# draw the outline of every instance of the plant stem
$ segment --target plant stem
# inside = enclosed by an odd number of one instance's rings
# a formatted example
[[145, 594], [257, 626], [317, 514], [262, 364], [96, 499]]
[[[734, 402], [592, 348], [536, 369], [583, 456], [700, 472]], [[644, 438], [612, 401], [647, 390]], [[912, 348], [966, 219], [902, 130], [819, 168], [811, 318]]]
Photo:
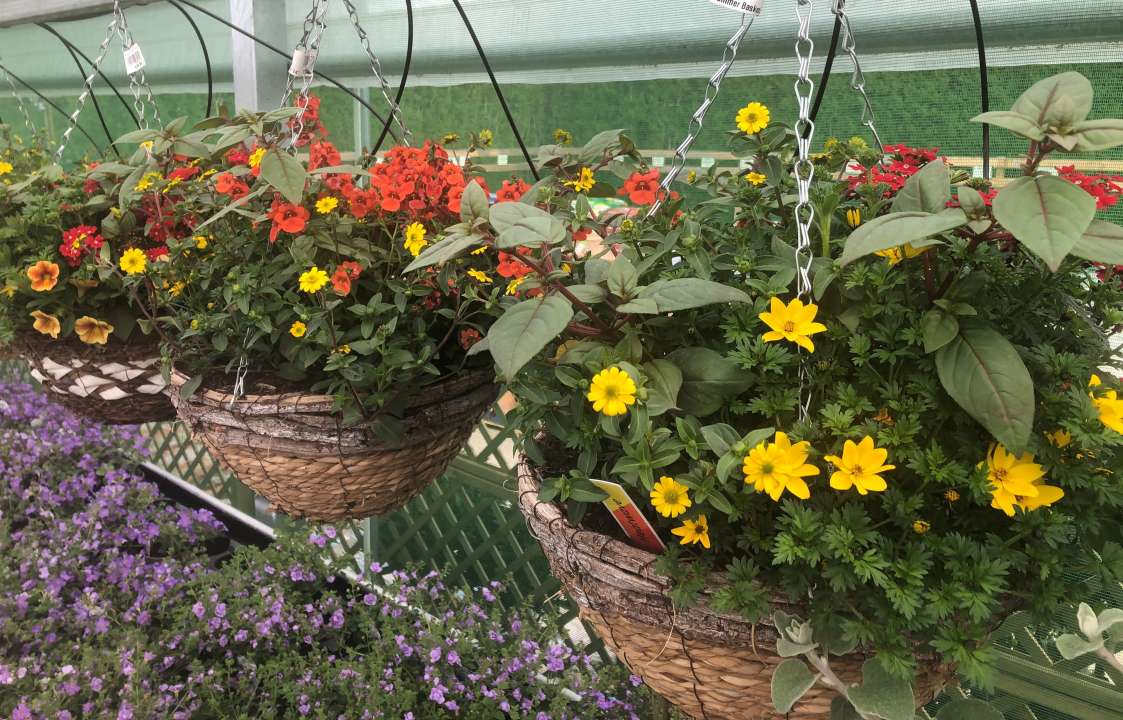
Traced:
[[1101, 647], [1096, 651], [1096, 655], [1120, 673], [1123, 673], [1123, 662], [1120, 661], [1116, 655], [1111, 652], [1105, 647]]
[[[580, 300], [569, 291], [559, 280], [547, 280], [548, 285], [554, 288], [600, 327], [605, 333], [612, 334], [614, 330], [596, 314], [589, 305]], [[545, 280], [549, 273], [541, 265], [527, 256], [519, 256], [518, 260], [528, 266]]]

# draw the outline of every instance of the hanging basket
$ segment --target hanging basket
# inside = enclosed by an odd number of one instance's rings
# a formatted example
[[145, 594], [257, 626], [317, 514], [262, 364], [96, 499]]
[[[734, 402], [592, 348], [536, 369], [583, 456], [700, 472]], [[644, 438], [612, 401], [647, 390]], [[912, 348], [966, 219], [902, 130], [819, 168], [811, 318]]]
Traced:
[[[568, 596], [577, 604], [582, 618], [593, 627], [605, 644], [646, 684], [692, 718], [711, 720], [828, 720], [831, 704], [837, 693], [817, 685], [786, 715], [777, 714], [771, 702], [771, 676], [783, 659], [776, 651], [777, 634], [770, 623], [752, 623], [739, 616], [720, 613], [711, 608], [708, 600], [724, 580], [713, 575], [698, 604], [689, 608], [674, 607], [669, 595], [672, 581], [654, 571], [657, 556], [594, 531], [575, 528], [556, 504], [539, 502], [540, 476], [524, 456], [518, 466], [520, 508]], [[953, 669], [930, 658], [921, 658], [915, 685], [918, 706], [933, 699], [952, 676]], [[861, 665], [869, 656], [857, 654], [830, 659], [832, 668], [845, 683], [861, 682]], [[774, 608], [798, 615], [799, 608], [780, 599], [774, 599]]]
[[80, 415], [106, 424], [129, 425], [171, 420], [175, 419], [175, 410], [165, 393], [166, 383], [162, 376], [160, 355], [156, 345], [151, 341], [132, 344], [111, 342], [106, 345], [88, 345], [74, 339], [54, 340], [37, 333], [18, 333], [12, 346], [15, 354], [29, 365], [32, 377], [43, 385], [52, 399]]
[[460, 450], [498, 394], [492, 371], [473, 372], [429, 386], [407, 407], [402, 438], [396, 443], [384, 443], [362, 428], [341, 428], [334, 397], [296, 393], [243, 395], [235, 400], [231, 392], [203, 387], [189, 398], [181, 398], [179, 390], [189, 378], [173, 370], [171, 396], [180, 417], [239, 480], [272, 503], [274, 509], [294, 517], [327, 522], [383, 515], [401, 507], [438, 477]]

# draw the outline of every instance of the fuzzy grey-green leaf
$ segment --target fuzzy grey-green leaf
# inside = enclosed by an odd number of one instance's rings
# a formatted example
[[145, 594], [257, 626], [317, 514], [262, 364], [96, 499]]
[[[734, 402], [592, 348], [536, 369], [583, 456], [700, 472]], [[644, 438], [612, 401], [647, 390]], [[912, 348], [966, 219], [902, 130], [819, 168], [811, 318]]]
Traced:
[[890, 675], [877, 659], [868, 659], [863, 665], [863, 681], [860, 686], [852, 688], [849, 692], [851, 702], [859, 712], [886, 720], [914, 720], [916, 708], [913, 690], [909, 682]]
[[936, 716], [936, 720], [1005, 720], [1004, 715], [990, 704], [982, 700], [971, 698], [966, 698], [953, 701], [942, 707]]
[[286, 152], [272, 148], [266, 151], [260, 162], [261, 178], [277, 190], [291, 203], [298, 204], [302, 202], [305, 185], [307, 181], [307, 173], [301, 162]]
[[749, 295], [743, 291], [717, 282], [695, 278], [679, 278], [681, 279], [661, 280], [643, 288], [636, 296], [640, 299], [651, 299], [655, 301], [659, 312], [672, 312], [695, 308], [713, 304], [737, 302], [746, 303], [752, 302]]
[[1006, 129], [1035, 141], [1039, 141], [1045, 138], [1045, 131], [1037, 123], [1034, 118], [1017, 112], [1009, 111], [992, 111], [974, 117], [971, 121], [989, 124]]
[[776, 710], [781, 713], [787, 713], [816, 682], [817, 676], [811, 672], [802, 660], [791, 658], [783, 662], [774, 670], [771, 681], [772, 702]]
[[879, 217], [861, 226], [851, 234], [847, 241], [839, 264], [844, 266], [858, 259], [877, 252], [909, 243], [915, 243], [963, 225], [968, 221], [963, 209], [951, 208], [936, 214], [920, 211], [898, 212]]
[[1094, 197], [1071, 182], [1055, 176], [1043, 175], [1019, 178], [1001, 190], [993, 202], [993, 211], [996, 219], [1029, 250], [1043, 259], [1051, 270], [1056, 271], [1067, 254], [1071, 252], [1094, 218], [1097, 205]]
[[1071, 253], [1084, 259], [1111, 265], [1123, 265], [1123, 227], [1097, 219], [1092, 222], [1073, 248]]
[[891, 212], [925, 212], [935, 214], [942, 212], [950, 199], [950, 180], [947, 168], [943, 161], [937, 160], [929, 163], [908, 179], [892, 203]]
[[573, 308], [567, 300], [557, 294], [521, 302], [509, 308], [492, 326], [488, 334], [489, 351], [504, 378], [509, 381], [513, 379], [521, 368], [563, 331], [573, 316]]

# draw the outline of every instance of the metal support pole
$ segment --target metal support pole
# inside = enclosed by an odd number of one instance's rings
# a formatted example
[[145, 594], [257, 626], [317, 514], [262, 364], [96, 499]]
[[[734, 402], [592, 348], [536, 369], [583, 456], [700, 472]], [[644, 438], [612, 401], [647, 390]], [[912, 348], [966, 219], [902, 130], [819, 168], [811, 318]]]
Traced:
[[[363, 150], [371, 148], [372, 142], [371, 126], [365, 109], [357, 100], [352, 102], [353, 108], [353, 128], [355, 156], [356, 160], [362, 157]], [[366, 87], [356, 88], [356, 93], [369, 102], [370, 89]]]
[[[288, 64], [284, 59], [270, 52], [248, 37], [232, 30], [232, 50], [233, 80], [236, 109], [258, 111], [274, 109], [280, 105], [286, 83]], [[231, 22], [247, 32], [282, 49], [288, 46], [284, 5], [266, 0], [229, 0]]]

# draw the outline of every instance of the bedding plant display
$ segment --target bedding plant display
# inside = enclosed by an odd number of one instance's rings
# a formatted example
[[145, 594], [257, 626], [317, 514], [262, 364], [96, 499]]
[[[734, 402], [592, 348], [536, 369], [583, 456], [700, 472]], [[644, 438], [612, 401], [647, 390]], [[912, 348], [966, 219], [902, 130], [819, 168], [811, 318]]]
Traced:
[[[156, 167], [154, 186], [184, 198], [171, 209], [173, 222], [186, 224], [192, 232], [168, 238], [169, 260], [155, 270], [163, 298], [159, 326], [166, 330], [178, 414], [240, 479], [289, 515], [326, 520], [382, 514], [401, 506], [441, 473], [496, 396], [490, 364], [466, 353], [486, 333], [503, 289], [497, 281], [498, 255], [476, 255], [438, 271], [401, 275], [415, 257], [442, 237], [456, 238], [488, 204], [488, 191], [440, 145], [397, 146], [368, 167], [342, 164], [341, 154], [324, 135], [315, 96], [296, 108], [208, 120], [187, 132], [176, 126], [130, 138], [171, 149], [184, 142], [203, 159], [201, 173], [171, 188], [176, 178]], [[290, 126], [300, 124], [296, 155], [289, 151]], [[151, 163], [134, 169], [131, 177], [149, 177]]]
[[[523, 430], [520, 504], [563, 584], [607, 644], [653, 688], [694, 717], [878, 718], [908, 720], [955, 675], [987, 688], [996, 662], [987, 637], [1011, 611], [1022, 609], [1045, 615], [1122, 577], [1123, 416], [1118, 349], [1123, 293], [1104, 268], [1123, 262], [1123, 229], [1097, 218], [1097, 194], [1070, 173], [1044, 173], [1041, 161], [1067, 152], [1091, 152], [1123, 145], [1123, 120], [1089, 118], [1093, 89], [1079, 73], [1066, 73], [1033, 85], [1010, 110], [975, 118], [1026, 137], [1023, 174], [998, 187], [947, 165], [936, 150], [889, 146], [884, 156], [860, 140], [829, 140], [814, 161], [811, 290], [796, 292], [795, 135], [755, 102], [740, 114], [730, 142], [746, 171], [711, 169], [685, 177], [692, 201], [660, 195], [658, 171], [636, 165], [620, 132], [604, 134], [583, 148], [546, 147], [542, 161], [557, 173], [517, 201], [481, 207], [467, 239], [448, 239], [427, 249], [418, 261], [447, 262], [480, 245], [506, 253], [519, 270], [519, 289], [482, 343], [521, 402], [513, 417]], [[659, 557], [628, 542], [598, 505], [606, 497], [593, 480], [620, 483], [668, 544]], [[589, 212], [589, 195], [625, 195], [635, 210], [604, 220]], [[1061, 578], [1075, 562], [1081, 581]], [[608, 170], [625, 180], [616, 191]]]
[[164, 394], [154, 322], [159, 298], [145, 268], [167, 256], [167, 245], [158, 223], [161, 206], [172, 199], [149, 195], [145, 202], [123, 214], [117, 206], [118, 182], [107, 171], [120, 163], [91, 164], [70, 173], [34, 146], [14, 153], [25, 166], [21, 177], [3, 187], [3, 248], [0, 252], [4, 298], [0, 318], [0, 340], [30, 364], [33, 374], [60, 401], [78, 412], [109, 422], [128, 424], [172, 418], [175, 412]]

